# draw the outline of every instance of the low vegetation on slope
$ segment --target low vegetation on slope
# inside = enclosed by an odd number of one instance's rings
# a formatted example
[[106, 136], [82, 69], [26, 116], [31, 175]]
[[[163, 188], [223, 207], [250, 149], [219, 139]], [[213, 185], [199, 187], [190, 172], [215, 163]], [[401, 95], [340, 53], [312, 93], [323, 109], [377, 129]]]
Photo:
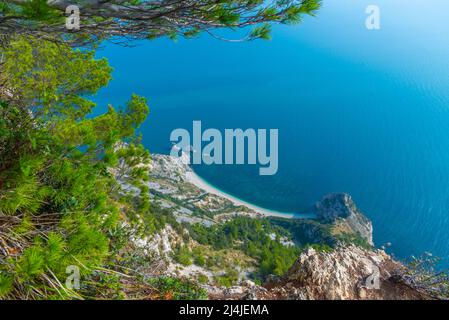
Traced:
[[[0, 297], [24, 299], [118, 297], [122, 270], [116, 270], [116, 260], [120, 260], [120, 252], [130, 239], [125, 236], [130, 232], [152, 233], [163, 226], [165, 220], [150, 211], [148, 189], [144, 183], [148, 178], [147, 169], [135, 165], [149, 162], [149, 154], [141, 145], [135, 131], [147, 116], [148, 107], [144, 98], [134, 95], [124, 107], [116, 109], [110, 106], [107, 112], [95, 117], [86, 117], [96, 105], [85, 97], [94, 93], [109, 82], [111, 70], [106, 61], [94, 59], [93, 53], [74, 50], [63, 45], [19, 36], [1, 51], [0, 77], [2, 84], [0, 96]], [[141, 191], [139, 197], [125, 196], [109, 168], [117, 166], [119, 159], [131, 169], [126, 172], [127, 181]], [[64, 285], [70, 265], [76, 267], [83, 279], [80, 290], [74, 291]], [[127, 142], [127, 148], [117, 148], [117, 144]]]

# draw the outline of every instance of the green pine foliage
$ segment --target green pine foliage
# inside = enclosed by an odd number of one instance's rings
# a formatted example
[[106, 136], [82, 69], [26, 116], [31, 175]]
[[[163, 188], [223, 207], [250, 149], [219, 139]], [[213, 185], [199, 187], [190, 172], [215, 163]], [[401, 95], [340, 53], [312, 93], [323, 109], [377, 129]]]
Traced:
[[174, 255], [175, 261], [185, 266], [188, 266], [192, 264], [192, 260], [193, 256], [191, 250], [186, 246], [178, 246], [175, 251]]
[[[241, 250], [249, 256], [253, 258], [259, 263], [258, 278], [263, 279], [271, 274], [282, 275], [290, 268], [301, 252], [301, 248], [297, 246], [291, 246], [281, 243], [280, 237], [289, 237], [289, 233], [285, 229], [275, 226], [267, 219], [255, 219], [247, 217], [237, 217], [225, 223], [214, 225], [210, 227], [206, 227], [200, 224], [196, 224], [188, 226], [192, 238], [201, 244], [210, 245], [216, 250], [227, 249], [231, 248]], [[224, 279], [220, 278], [221, 282], [226, 283], [231, 277], [225, 277]], [[274, 235], [274, 238], [269, 235]]]
[[[25, 1], [3, 0], [0, 4], [0, 18], [14, 18], [13, 30], [26, 30], [28, 34], [50, 37], [55, 41], [62, 40], [85, 44], [94, 44], [99, 40], [114, 37], [123, 36], [129, 39], [152, 39], [164, 36], [174, 40], [181, 36], [188, 38], [196, 37], [202, 30], [211, 33], [218, 28], [227, 28], [233, 30], [243, 29], [248, 32], [246, 40], [270, 39], [270, 28], [267, 23], [293, 24], [301, 22], [304, 15], [314, 15], [321, 5], [321, 0], [286, 0], [278, 1], [248, 0], [206, 0], [190, 3], [186, 1], [178, 1], [175, 6], [169, 6], [163, 1], [161, 5], [151, 1], [133, 0], [129, 1], [115, 0], [106, 1], [112, 6], [105, 6], [103, 1], [95, 1], [73, 0], [70, 4], [79, 6], [81, 11], [85, 10], [90, 13], [83, 16], [83, 24], [85, 28], [76, 33], [68, 31], [61, 27], [65, 22], [65, 15], [64, 8], [51, 1], [43, 0], [31, 0]], [[102, 24], [102, 28], [97, 28], [98, 24]]]
[[205, 290], [194, 285], [190, 282], [183, 280], [171, 277], [167, 277], [163, 276], [163, 277], [154, 278], [150, 280], [150, 284], [158, 289], [157, 295], [152, 298], [158, 299], [191, 300], [203, 300], [207, 298], [207, 294]]
[[[67, 276], [66, 269], [72, 265], [79, 267], [81, 276], [87, 279], [104, 268], [126, 242], [116, 235], [127, 226], [134, 226], [142, 232], [152, 232], [165, 222], [150, 214], [148, 190], [144, 184], [148, 178], [144, 169], [136, 168], [127, 172], [127, 183], [134, 185], [142, 191], [140, 198], [122, 196], [119, 184], [109, 168], [117, 165], [121, 159], [123, 166], [149, 163], [149, 154], [141, 145], [135, 131], [148, 115], [148, 107], [145, 98], [134, 95], [124, 107], [116, 110], [111, 105], [106, 113], [95, 117], [87, 117], [95, 104], [87, 99], [86, 95], [93, 94], [109, 81], [111, 69], [105, 60], [94, 60], [93, 53], [73, 50], [63, 45], [27, 38], [18, 38], [0, 52], [5, 59], [0, 73], [9, 94], [0, 93], [0, 154], [0, 298], [70, 298], [91, 297], [96, 291], [96, 281], [86, 281], [78, 294], [66, 289], [63, 284]], [[142, 227], [142, 221], [151, 221], [148, 227]]]
[[0, 5], [0, 14], [7, 16], [13, 16], [17, 18], [27, 19], [29, 22], [29, 24], [35, 24], [40, 23], [51, 24], [64, 21], [61, 12], [55, 9], [48, 5], [47, 0], [30, 0], [21, 2], [13, 1], [3, 1]]

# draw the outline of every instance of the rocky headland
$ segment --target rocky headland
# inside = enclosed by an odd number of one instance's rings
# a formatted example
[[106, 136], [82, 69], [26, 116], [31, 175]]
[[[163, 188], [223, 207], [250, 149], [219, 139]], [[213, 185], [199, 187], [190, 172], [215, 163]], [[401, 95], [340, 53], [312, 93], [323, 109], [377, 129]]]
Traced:
[[[150, 171], [151, 179], [149, 187], [153, 203], [162, 208], [171, 212], [179, 224], [186, 225], [200, 224], [208, 227], [228, 221], [240, 216], [256, 219], [269, 219], [273, 223], [291, 231], [292, 237], [273, 237], [285, 245], [297, 245], [305, 248], [285, 275], [269, 277], [263, 284], [255, 284], [249, 275], [258, 268], [254, 260], [238, 250], [223, 250], [220, 257], [224, 263], [221, 267], [192, 264], [185, 266], [172, 257], [177, 247], [184, 246], [213, 255], [217, 253], [209, 247], [200, 244], [189, 237], [187, 228], [180, 232], [168, 226], [152, 237], [135, 241], [136, 247], [144, 250], [145, 254], [159, 257], [160, 263], [157, 274], [174, 276], [197, 280], [202, 279], [201, 287], [206, 289], [210, 299], [430, 299], [430, 295], [404, 280], [405, 266], [383, 251], [374, 248], [372, 223], [356, 206], [349, 194], [335, 193], [327, 195], [315, 205], [313, 216], [297, 219], [280, 217], [276, 215], [270, 216], [265, 212], [235, 202], [229, 199], [205, 190], [191, 178], [192, 170], [183, 160], [164, 155], [153, 155]], [[215, 278], [224, 273], [223, 269], [232, 267], [235, 262], [239, 280], [232, 286], [221, 286], [214, 282]], [[330, 250], [318, 250], [308, 244], [325, 244]]]

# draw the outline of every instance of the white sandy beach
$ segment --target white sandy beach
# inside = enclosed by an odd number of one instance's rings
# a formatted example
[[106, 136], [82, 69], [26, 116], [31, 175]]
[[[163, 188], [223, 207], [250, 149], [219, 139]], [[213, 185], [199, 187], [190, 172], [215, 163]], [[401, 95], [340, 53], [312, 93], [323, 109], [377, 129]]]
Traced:
[[270, 216], [286, 218], [313, 218], [313, 214], [286, 212], [281, 212], [260, 207], [240, 199], [225, 192], [215, 187], [196, 174], [193, 170], [189, 170], [191, 171], [186, 172], [186, 177], [187, 181], [206, 192], [213, 194], [226, 199], [238, 206], [242, 205], [247, 207], [252, 210], [263, 215]]

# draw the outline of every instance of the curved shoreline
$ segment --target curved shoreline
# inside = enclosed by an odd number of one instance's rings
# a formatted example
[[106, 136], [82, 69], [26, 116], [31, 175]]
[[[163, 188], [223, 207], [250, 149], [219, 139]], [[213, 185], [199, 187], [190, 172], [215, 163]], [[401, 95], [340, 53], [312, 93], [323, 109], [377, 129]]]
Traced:
[[256, 212], [266, 216], [280, 217], [283, 218], [307, 219], [314, 218], [315, 215], [312, 213], [304, 213], [282, 212], [274, 210], [263, 208], [243, 200], [224, 191], [216, 187], [209, 182], [204, 179], [197, 174], [191, 169], [186, 174], [186, 180], [194, 185], [199, 188], [207, 192], [226, 199], [230, 201], [234, 204], [238, 206], [244, 206]]

